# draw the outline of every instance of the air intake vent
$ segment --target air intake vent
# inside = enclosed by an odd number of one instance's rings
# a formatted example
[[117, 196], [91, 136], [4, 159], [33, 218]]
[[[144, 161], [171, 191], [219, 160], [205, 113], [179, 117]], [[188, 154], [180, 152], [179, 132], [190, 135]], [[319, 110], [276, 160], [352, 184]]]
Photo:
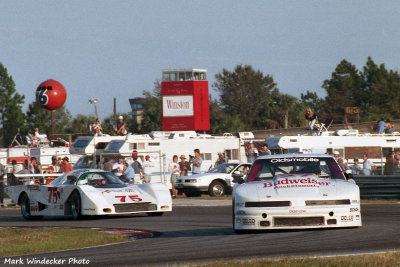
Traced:
[[245, 207], [284, 207], [289, 206], [291, 205], [290, 201], [266, 201], [262, 202], [247, 202], [245, 203]]
[[306, 206], [319, 206], [336, 205], [350, 205], [350, 199], [341, 199], [339, 200], [308, 200], [304, 203], [306, 203]]

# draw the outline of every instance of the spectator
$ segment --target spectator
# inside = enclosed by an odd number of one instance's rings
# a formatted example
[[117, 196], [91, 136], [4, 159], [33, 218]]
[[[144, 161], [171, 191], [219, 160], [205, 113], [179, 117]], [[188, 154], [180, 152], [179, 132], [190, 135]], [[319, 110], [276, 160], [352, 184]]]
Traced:
[[191, 171], [191, 167], [189, 162], [185, 160], [187, 159], [186, 158], [185, 155], [181, 155], [180, 157], [181, 161], [179, 162], [180, 170], [180, 176], [187, 176], [189, 171]]
[[351, 171], [353, 175], [359, 175], [361, 173], [362, 169], [360, 165], [359, 166], [359, 161], [358, 157], [355, 157], [353, 160], [354, 164], [349, 167], [349, 168]]
[[112, 171], [116, 176], [120, 177], [122, 175], [124, 167], [124, 159], [121, 157], [119, 157], [117, 161], [113, 164]]
[[386, 161], [384, 167], [384, 175], [393, 175], [395, 166], [396, 166], [397, 162], [395, 158], [395, 154], [393, 153], [389, 153], [386, 157]]
[[49, 142], [46, 134], [42, 134], [39, 132], [39, 128], [35, 128], [35, 135], [38, 140], [40, 144], [47, 145], [48, 145]]
[[385, 122], [383, 118], [382, 118], [378, 121], [377, 126], [377, 130], [378, 134], [383, 134], [384, 130], [387, 128], [387, 124]]
[[246, 154], [248, 161], [248, 163], [253, 163], [256, 158], [257, 156], [258, 158], [258, 151], [253, 142], [254, 141], [250, 141], [246, 150]]
[[43, 173], [42, 167], [37, 161], [36, 157], [31, 157], [31, 163], [29, 167], [32, 173], [35, 174], [39, 174]]
[[172, 187], [172, 198], [176, 198], [178, 191], [175, 187], [175, 184], [177, 179], [180, 175], [180, 168], [178, 162], [178, 156], [176, 155], [173, 156], [173, 160], [169, 165], [168, 170], [169, 170]]
[[192, 169], [192, 174], [200, 174], [201, 172], [201, 167], [203, 159], [202, 159], [200, 155], [200, 151], [199, 149], [195, 149], [194, 152], [195, 155], [191, 157]]
[[268, 144], [264, 143], [262, 147], [259, 152], [260, 157], [261, 156], [266, 155], [271, 155], [271, 152], [268, 147]]
[[391, 124], [389, 119], [385, 120], [386, 125], [387, 125], [385, 129], [385, 133], [388, 134], [392, 134], [393, 132], [394, 125]]
[[376, 168], [376, 167], [372, 162], [372, 161], [368, 159], [368, 155], [366, 154], [364, 154], [363, 157], [363, 165], [362, 174], [365, 175], [372, 175]]
[[66, 173], [71, 171], [73, 170], [73, 166], [69, 163], [69, 159], [66, 155], [62, 160], [62, 162], [60, 164], [62, 171], [62, 172]]
[[243, 173], [245, 177], [246, 176], [248, 172], [249, 169], [246, 165], [243, 169]]
[[23, 168], [19, 171], [18, 170], [17, 174], [30, 174], [34, 173], [30, 170], [30, 166], [29, 161], [30, 160], [26, 159], [23, 164]]
[[111, 172], [113, 171], [113, 166], [115, 161], [113, 157], [109, 157], [106, 162], [105, 162], [103, 166], [103, 170]]
[[343, 159], [342, 158], [338, 158], [337, 162], [338, 164], [341, 168], [343, 172], [346, 172], [348, 168], [347, 169], [347, 164], [345, 164]]
[[95, 121], [91, 126], [91, 130], [93, 135], [96, 136], [102, 136], [103, 134], [103, 129], [101, 125], [100, 121], [97, 117]]
[[3, 207], [5, 206], [4, 201], [4, 187], [5, 189], [4, 181], [4, 177], [6, 174], [7, 173], [6, 168], [4, 165], [0, 164], [0, 206]]
[[310, 109], [312, 108], [307, 108], [305, 115], [306, 123], [306, 127], [307, 125], [310, 131], [310, 135], [312, 135], [314, 130], [314, 124], [318, 122], [318, 118], [316, 114]]
[[219, 152], [218, 153], [218, 158], [215, 163], [214, 166], [215, 167], [223, 163], [225, 163], [225, 157], [223, 153]]
[[125, 179], [125, 181], [131, 184], [132, 184], [136, 183], [134, 181], [135, 173], [133, 168], [129, 163], [125, 161], [124, 164], [124, 168], [121, 176], [120, 177], [121, 181], [123, 179]]
[[123, 116], [119, 116], [117, 125], [114, 127], [114, 131], [116, 135], [121, 136], [125, 136], [127, 133], [126, 126], [126, 122], [125, 124]]
[[145, 158], [145, 162], [143, 164], [144, 180], [143, 178], [144, 183], [150, 183], [151, 181], [152, 167], [154, 167], [153, 162], [152, 164], [151, 159], [149, 155], [146, 155]]
[[48, 168], [47, 168], [46, 172], [49, 173], [59, 173], [61, 172], [61, 168], [60, 164], [59, 164], [56, 156], [52, 156], [51, 161], [52, 161]]
[[12, 168], [11, 173], [15, 174], [22, 170], [21, 166], [18, 165], [16, 160], [12, 160]]
[[333, 156], [336, 162], [339, 162], [337, 161], [342, 158], [340, 158], [340, 153], [338, 151], [334, 151]]
[[135, 180], [139, 182], [140, 181], [142, 180], [143, 170], [141, 162], [140, 163], [138, 155], [137, 153], [133, 153], [132, 155], [133, 159], [132, 167], [133, 167], [135, 174]]

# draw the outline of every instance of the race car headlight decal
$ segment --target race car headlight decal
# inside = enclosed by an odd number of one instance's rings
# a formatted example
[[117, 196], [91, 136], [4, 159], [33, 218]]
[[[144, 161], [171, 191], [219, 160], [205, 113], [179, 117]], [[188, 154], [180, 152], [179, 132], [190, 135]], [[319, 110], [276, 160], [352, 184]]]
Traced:
[[263, 201], [259, 202], [247, 202], [245, 203], [245, 207], [280, 207], [291, 206], [291, 202], [289, 201]]
[[316, 206], [333, 205], [350, 205], [350, 199], [339, 199], [337, 200], [305, 200], [306, 206]]
[[239, 215], [245, 215], [246, 213], [246, 212], [242, 210], [240, 210], [236, 211], [236, 214]]

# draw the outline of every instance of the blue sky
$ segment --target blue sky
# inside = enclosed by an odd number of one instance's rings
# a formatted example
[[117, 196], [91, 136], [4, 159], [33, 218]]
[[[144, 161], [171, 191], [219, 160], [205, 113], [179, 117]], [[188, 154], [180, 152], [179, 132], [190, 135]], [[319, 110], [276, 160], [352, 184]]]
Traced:
[[0, 60], [13, 78], [18, 92], [26, 97], [25, 111], [28, 104], [35, 100], [35, 90], [40, 83], [51, 78], [60, 81], [67, 90], [68, 97], [65, 105], [73, 115], [80, 114], [94, 115], [94, 107], [87, 102], [91, 97], [99, 98], [98, 106], [101, 119], [113, 112], [113, 98], [117, 97], [117, 112], [130, 112], [129, 98], [141, 96], [143, 90], [152, 90], [154, 81], [161, 76], [161, 69], [178, 68], [207, 68], [211, 95], [217, 96], [211, 87], [215, 74], [225, 68], [232, 71], [237, 64], [248, 64], [267, 75], [272, 75], [280, 91], [298, 97], [307, 90], [317, 92], [322, 98], [326, 94], [321, 87], [323, 80], [328, 79], [336, 66], [342, 59], [346, 59], [361, 69], [370, 55], [377, 64], [384, 63], [388, 69], [398, 70], [400, 62], [400, 30], [399, 1], [218, 1], [154, 1], [122, 1], [118, 0], [108, 1], [78, 0], [61, 1], [1, 0], [0, 5]]

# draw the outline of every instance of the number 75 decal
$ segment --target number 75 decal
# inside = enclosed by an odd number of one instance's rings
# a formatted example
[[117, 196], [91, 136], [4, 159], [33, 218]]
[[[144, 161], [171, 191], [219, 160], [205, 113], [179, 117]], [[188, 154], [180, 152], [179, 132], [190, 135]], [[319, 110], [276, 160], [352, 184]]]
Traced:
[[[142, 200], [142, 198], [139, 198], [138, 195], [130, 195], [128, 196], [132, 201], [137, 202], [143, 201]], [[115, 196], [115, 198], [120, 198], [120, 202], [126, 202], [126, 196]]]

